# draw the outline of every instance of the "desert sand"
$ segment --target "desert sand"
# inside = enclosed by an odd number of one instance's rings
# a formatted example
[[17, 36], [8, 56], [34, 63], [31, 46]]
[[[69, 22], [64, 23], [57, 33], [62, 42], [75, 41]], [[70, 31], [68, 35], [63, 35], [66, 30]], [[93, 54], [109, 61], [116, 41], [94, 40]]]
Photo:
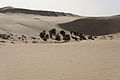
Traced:
[[81, 32], [85, 34], [92, 35], [104, 35], [116, 33], [120, 32], [120, 15], [115, 15], [117, 16], [103, 17], [90, 17], [82, 18], [75, 20], [71, 22], [60, 24], [58, 25], [63, 26], [61, 27], [67, 30], [71, 30]]
[[56, 28], [58, 31], [62, 29], [56, 24], [60, 23], [72, 21], [78, 19], [78, 17], [65, 17], [67, 16], [63, 17], [56, 17], [58, 18], [54, 17], [49, 17], [45, 16], [35, 15], [29, 14], [31, 15], [25, 14], [4, 14], [0, 13], [0, 31], [3, 32], [11, 32], [17, 34], [31, 35], [35, 35], [34, 36], [39, 34], [39, 32], [45, 30], [49, 30], [53, 28]]
[[[120, 20], [119, 16], [106, 17], [102, 18], [92, 18], [88, 17], [72, 16], [59, 16], [55, 13], [54, 14], [58, 16], [46, 16], [32, 14], [16, 13], [0, 13], [0, 34], [6, 34], [11, 33], [15, 35], [11, 38], [6, 40], [0, 38], [0, 80], [120, 80], [120, 33], [119, 20]], [[34, 36], [34, 37], [38, 38], [39, 32], [45, 30], [47, 31], [55, 27], [57, 31], [63, 30], [67, 32], [66, 30], [80, 31], [85, 34], [90, 35], [100, 35], [94, 40], [84, 40], [78, 41], [72, 40], [68, 42], [57, 42], [54, 40], [50, 40], [46, 41], [46, 42], [40, 39], [34, 40], [39, 42], [33, 43], [30, 37]], [[26, 44], [24, 40], [19, 40], [18, 37], [22, 35], [25, 35], [27, 38], [27, 42]], [[6, 7], [2, 9], [6, 10]], [[47, 14], [48, 15], [49, 11]], [[61, 14], [60, 12], [59, 15]]]
[[53, 16], [49, 17], [45, 16], [35, 15], [29, 14], [31, 15], [25, 14], [4, 14], [0, 13], [0, 25], [1, 23], [0, 27], [0, 31], [3, 32], [11, 32], [17, 34], [22, 34], [30, 36], [30, 35], [34, 36], [38, 35], [40, 31], [46, 30], [47, 31], [53, 28], [55, 28], [59, 31], [63, 29], [57, 24], [69, 22], [80, 18], [78, 17], [65, 17], [67, 16], [63, 17], [65, 16], [61, 17], [51, 17]]
[[0, 79], [3, 80], [119, 80], [120, 78], [120, 53], [120, 48], [119, 50], [120, 45], [120, 41], [118, 40], [99, 40], [95, 41], [90, 41], [74, 42], [59, 44], [54, 43], [50, 44], [10, 44], [0, 45]]

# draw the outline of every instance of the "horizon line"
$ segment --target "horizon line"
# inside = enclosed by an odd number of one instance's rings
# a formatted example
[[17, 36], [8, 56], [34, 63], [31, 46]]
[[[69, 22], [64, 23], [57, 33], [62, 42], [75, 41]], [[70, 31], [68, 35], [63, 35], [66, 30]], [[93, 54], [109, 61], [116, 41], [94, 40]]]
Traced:
[[10, 7], [22, 9], [34, 10], [38, 11], [39, 10], [43, 11], [47, 11], [60, 12], [69, 13], [80, 16], [91, 17], [108, 17], [113, 16], [120, 15], [120, 14], [116, 14], [118, 13], [109, 15], [104, 14], [106, 15], [101, 14], [100, 16], [100, 14], [98, 15], [99, 14], [93, 15], [80, 15], [79, 13], [75, 13], [66, 11], [58, 11], [60, 10], [56, 11], [58, 10], [53, 10], [41, 9], [29, 8], [25, 7], [27, 8], [23, 7], [19, 7], [9, 6], [2, 6], [4, 7], [0, 7], [1, 8]]

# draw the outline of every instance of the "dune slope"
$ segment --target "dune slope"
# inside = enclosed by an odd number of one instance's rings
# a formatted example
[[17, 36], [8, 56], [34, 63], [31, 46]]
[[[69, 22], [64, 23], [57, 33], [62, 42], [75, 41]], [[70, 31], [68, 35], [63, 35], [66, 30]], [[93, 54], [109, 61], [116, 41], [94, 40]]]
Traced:
[[45, 30], [49, 30], [53, 28], [56, 28], [57, 30], [61, 30], [61, 27], [60, 29], [58, 23], [64, 23], [69, 22], [75, 20], [79, 18], [79, 16], [73, 14], [60, 12], [49, 11], [33, 10], [28, 9], [16, 8], [8, 6], [9, 7], [6, 7], [0, 8], [0, 30], [1, 34], [3, 32], [10, 32], [18, 34], [33, 35], [38, 35], [39, 32]]
[[120, 32], [120, 16], [113, 16], [111, 17], [90, 17], [82, 19], [80, 19], [70, 22], [62, 24], [60, 24], [61, 27], [67, 30], [71, 31], [75, 31], [90, 35], [104, 35], [109, 34], [116, 33]]
[[6, 14], [0, 13], [0, 30], [1, 34], [3, 32], [11, 32], [17, 34], [33, 35], [38, 35], [40, 31], [46, 30], [47, 31], [53, 28], [57, 28], [55, 29], [60, 30], [62, 29], [58, 27], [60, 26], [56, 24], [60, 23], [63, 23], [68, 22], [79, 18], [75, 17], [66, 17], [68, 16], [62, 17], [54, 17], [42, 16], [38, 15], [24, 14], [18, 13], [20, 14], [16, 13], [18, 14]]

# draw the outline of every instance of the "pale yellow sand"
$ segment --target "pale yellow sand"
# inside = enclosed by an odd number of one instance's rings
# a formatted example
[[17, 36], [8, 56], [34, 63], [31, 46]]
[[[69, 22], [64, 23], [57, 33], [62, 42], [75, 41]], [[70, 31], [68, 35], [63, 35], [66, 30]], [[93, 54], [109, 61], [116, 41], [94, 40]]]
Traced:
[[[94, 41], [86, 40], [88, 41], [77, 42], [59, 43], [41, 42], [37, 44], [32, 44], [34, 43], [29, 42], [26, 44], [20, 41], [15, 41], [15, 44], [9, 43], [12, 42], [8, 40], [4, 40], [6, 41], [5, 45], [4, 43], [0, 43], [0, 80], [120, 80], [120, 40], [119, 33], [111, 35], [114, 37], [107, 39], [106, 40], [106, 36], [98, 38], [98, 39]], [[18, 34], [22, 35], [21, 34], [33, 36], [38, 36], [39, 32], [43, 30], [50, 30], [51, 28], [55, 28], [58, 30], [62, 30], [60, 29], [58, 24], [63, 23], [70, 22], [78, 19], [85, 18], [83, 17], [52, 17], [33, 15], [24, 14], [20, 14], [16, 13], [18, 14], [0, 14], [0, 33], [13, 32], [11, 33]], [[74, 28], [75, 30], [80, 29], [75, 27], [80, 27], [75, 24]], [[103, 27], [99, 27], [103, 29], [105, 28]], [[88, 30], [90, 29], [86, 28], [84, 29]], [[0, 41], [4, 41], [1, 38]], [[114, 27], [111, 29], [114, 30]], [[119, 23], [119, 21], [116, 22]]]
[[0, 45], [0, 80], [120, 80], [120, 41], [118, 40], [98, 40], [96, 41], [88, 41], [76, 42], [72, 42], [60, 44], [55, 43], [51, 44], [8, 44]]
[[68, 17], [70, 16], [66, 17], [68, 16], [64, 17], [50, 17], [37, 15], [27, 14], [17, 14], [19, 13], [13, 14], [4, 14], [0, 13], [0, 33], [3, 32], [1, 33], [6, 32], [10, 32], [16, 34], [22, 34], [26, 35], [35, 36], [39, 34], [39, 32], [43, 31], [44, 30], [49, 31], [50, 29], [57, 28], [55, 29], [60, 30], [62, 29], [58, 27], [60, 26], [57, 24], [69, 22], [77, 19], [81, 17]]

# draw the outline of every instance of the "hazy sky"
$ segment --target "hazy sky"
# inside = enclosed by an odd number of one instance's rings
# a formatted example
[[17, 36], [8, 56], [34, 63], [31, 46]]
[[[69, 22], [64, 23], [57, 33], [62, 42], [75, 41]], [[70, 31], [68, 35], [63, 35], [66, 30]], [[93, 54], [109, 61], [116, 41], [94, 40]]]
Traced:
[[9, 6], [17, 7], [22, 8], [34, 9], [39, 10], [49, 10], [56, 11], [67, 12], [76, 14], [84, 16], [104, 16], [108, 15], [109, 17], [109, 15], [120, 14], [120, 0], [0, 0], [0, 7]]

